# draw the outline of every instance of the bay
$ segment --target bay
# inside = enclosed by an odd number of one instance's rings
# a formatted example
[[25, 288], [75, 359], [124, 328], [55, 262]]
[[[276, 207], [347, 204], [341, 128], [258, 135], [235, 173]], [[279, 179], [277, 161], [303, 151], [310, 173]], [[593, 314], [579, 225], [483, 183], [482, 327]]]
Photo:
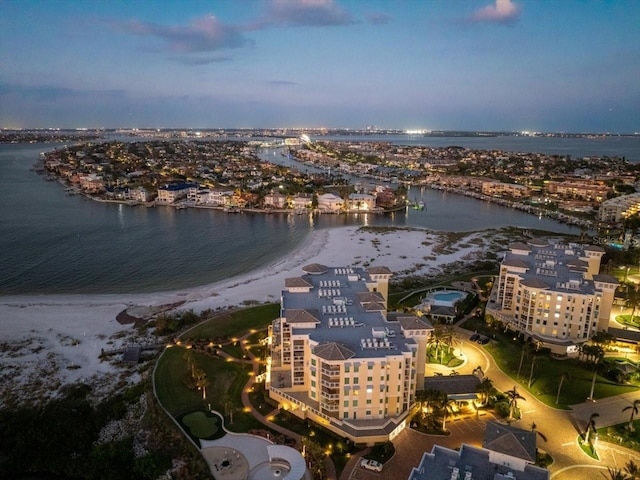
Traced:
[[408, 209], [388, 215], [359, 214], [355, 215], [229, 214], [217, 210], [132, 207], [91, 201], [78, 196], [68, 196], [59, 182], [48, 182], [30, 169], [41, 152], [56, 147], [51, 144], [0, 145], [0, 295], [80, 293], [128, 293], [178, 290], [219, 281], [273, 264], [306, 241], [313, 230], [351, 225], [415, 227], [447, 231], [469, 231], [510, 226], [531, 229], [578, 233], [576, 228], [497, 205], [454, 194], [426, 189], [412, 189], [409, 197], [422, 199], [427, 207], [422, 211]]

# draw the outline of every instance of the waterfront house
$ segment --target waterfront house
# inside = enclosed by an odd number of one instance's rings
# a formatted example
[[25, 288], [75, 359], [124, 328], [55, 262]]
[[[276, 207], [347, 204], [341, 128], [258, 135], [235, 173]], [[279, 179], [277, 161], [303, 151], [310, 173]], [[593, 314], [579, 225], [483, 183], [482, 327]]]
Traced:
[[347, 208], [351, 211], [371, 211], [375, 208], [376, 204], [376, 197], [372, 195], [360, 193], [353, 193], [349, 195], [348, 200]]
[[292, 205], [295, 210], [302, 210], [307, 209], [312, 207], [312, 198], [313, 198], [311, 194], [298, 194], [293, 197], [292, 201]]
[[344, 200], [340, 197], [334, 194], [330, 193], [326, 193], [318, 196], [318, 208], [321, 212], [330, 213], [337, 213], [343, 210], [345, 205]]
[[277, 192], [273, 193], [270, 193], [264, 196], [264, 206], [267, 208], [283, 209], [286, 208], [287, 196]]
[[179, 200], [186, 198], [190, 189], [196, 187], [197, 189], [197, 184], [187, 183], [175, 183], [173, 184], [168, 184], [160, 187], [158, 190], [157, 202], [164, 204], [170, 204], [174, 203]]

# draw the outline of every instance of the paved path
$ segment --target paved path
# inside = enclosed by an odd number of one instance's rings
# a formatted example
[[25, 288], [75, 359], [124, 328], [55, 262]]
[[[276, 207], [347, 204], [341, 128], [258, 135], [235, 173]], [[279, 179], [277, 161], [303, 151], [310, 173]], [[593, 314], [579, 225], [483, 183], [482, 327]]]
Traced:
[[[537, 429], [547, 437], [547, 442], [540, 440], [537, 447], [552, 454], [555, 461], [550, 470], [552, 480], [601, 480], [607, 467], [623, 467], [625, 463], [632, 459], [639, 463], [640, 453], [603, 442], [598, 443], [599, 461], [592, 459], [582, 452], [577, 443], [578, 435], [582, 432], [591, 413], [598, 411], [598, 427], [629, 421], [628, 411], [622, 414], [622, 408], [640, 396], [639, 391], [592, 402], [587, 402], [572, 406], [574, 410], [562, 410], [547, 406], [523, 388], [519, 389], [527, 401], [519, 403], [524, 417], [512, 424], [520, 428], [530, 429], [532, 423], [536, 423]], [[424, 452], [429, 452], [434, 444], [458, 449], [462, 442], [481, 447], [484, 431], [484, 425], [490, 417], [476, 419], [471, 417], [450, 421], [446, 425], [451, 434], [445, 437], [424, 435], [409, 428], [405, 429], [394, 441], [396, 456], [386, 464], [382, 473], [369, 472], [357, 466], [357, 462], [349, 462], [339, 480], [387, 480], [406, 479], [414, 466], [418, 465]], [[480, 345], [467, 340], [473, 332], [458, 327], [457, 331], [465, 359], [464, 364], [455, 369], [462, 374], [471, 374], [477, 366], [481, 366], [484, 374], [492, 380], [496, 388], [502, 391], [511, 390], [517, 383], [499, 368], [491, 356]], [[428, 369], [446, 374], [449, 368], [429, 364]], [[455, 324], [460, 325], [464, 320]]]

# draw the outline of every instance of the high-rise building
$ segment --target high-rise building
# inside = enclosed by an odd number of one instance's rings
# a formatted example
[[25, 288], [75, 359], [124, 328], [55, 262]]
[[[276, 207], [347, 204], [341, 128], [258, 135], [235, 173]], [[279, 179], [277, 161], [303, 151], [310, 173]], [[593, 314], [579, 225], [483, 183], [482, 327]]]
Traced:
[[599, 274], [601, 259], [605, 252], [601, 247], [587, 245], [552, 243], [538, 239], [533, 239], [526, 243], [516, 243], [510, 246], [504, 257], [485, 312], [506, 323], [509, 329], [522, 333], [555, 353], [576, 353], [578, 344], [588, 341], [597, 331], [607, 330], [615, 291], [619, 283], [613, 276]]
[[416, 387], [423, 388], [427, 340], [433, 328], [426, 320], [398, 312], [387, 313], [388, 287], [392, 274], [387, 267], [362, 267], [330, 268], [316, 263], [303, 267], [303, 276], [285, 279], [285, 289], [282, 293], [280, 317], [270, 327], [270, 356], [267, 375], [267, 386], [271, 398], [300, 418], [309, 419], [355, 442], [371, 444], [392, 439], [403, 429], [415, 397]]

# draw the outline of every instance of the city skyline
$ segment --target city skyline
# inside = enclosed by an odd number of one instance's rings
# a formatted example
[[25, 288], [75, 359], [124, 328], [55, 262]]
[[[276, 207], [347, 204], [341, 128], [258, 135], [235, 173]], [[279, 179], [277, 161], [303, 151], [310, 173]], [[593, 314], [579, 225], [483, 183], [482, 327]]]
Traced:
[[640, 13], [640, 4], [633, 2], [537, 2], [522, 0], [485, 0], [442, 2], [408, 2], [315, 0], [248, 0], [244, 2], [74, 2], [0, 1], [0, 128], [89, 127], [219, 128], [328, 127], [361, 128], [367, 125], [403, 129], [546, 131], [634, 133], [640, 130], [640, 33], [635, 22]]

